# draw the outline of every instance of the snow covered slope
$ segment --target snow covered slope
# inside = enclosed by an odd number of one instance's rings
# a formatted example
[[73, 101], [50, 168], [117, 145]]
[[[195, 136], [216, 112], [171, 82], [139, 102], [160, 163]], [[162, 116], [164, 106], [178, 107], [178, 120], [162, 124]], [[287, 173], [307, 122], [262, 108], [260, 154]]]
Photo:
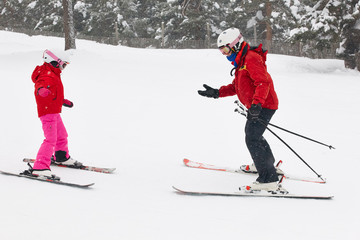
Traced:
[[[281, 106], [273, 119], [273, 123], [332, 145], [337, 149], [332, 150], [275, 130], [289, 144], [319, 173], [329, 181], [325, 185], [285, 181], [284, 187], [294, 193], [319, 193], [334, 194], [334, 200], [328, 201], [281, 199], [264, 199], [184, 196], [173, 193], [172, 185], [196, 189], [234, 191], [240, 186], [255, 181], [255, 176], [240, 175], [186, 168], [182, 163], [183, 158], [224, 166], [235, 167], [251, 162], [244, 140], [244, 118], [233, 111], [235, 97], [214, 100], [202, 97], [197, 94], [203, 83], [216, 87], [230, 83], [232, 79], [229, 74], [231, 66], [217, 50], [170, 50], [136, 49], [78, 40], [71, 62], [62, 75], [66, 97], [75, 103], [72, 109], [64, 108], [62, 116], [69, 134], [70, 154], [76, 159], [90, 165], [118, 168], [112, 175], [53, 167], [53, 172], [67, 181], [96, 183], [92, 189], [83, 190], [0, 175], [1, 192], [0, 239], [62, 239], [155, 239], [300, 239], [358, 239], [360, 222], [359, 193], [356, 189], [360, 167], [359, 138], [360, 113], [357, 106], [360, 101], [360, 72], [345, 69], [340, 60], [318, 60], [270, 54], [268, 58], [268, 69], [274, 80]], [[59, 38], [38, 36], [31, 37], [21, 34], [0, 31], [0, 76], [1, 82], [0, 169], [19, 172], [27, 168], [22, 158], [35, 156], [43, 138], [40, 121], [37, 116], [32, 83], [30, 76], [35, 66], [42, 64], [41, 56], [44, 49], [63, 48], [64, 40]], [[296, 175], [315, 176], [304, 164], [270, 133], [265, 133], [276, 158], [284, 161], [283, 170]]]

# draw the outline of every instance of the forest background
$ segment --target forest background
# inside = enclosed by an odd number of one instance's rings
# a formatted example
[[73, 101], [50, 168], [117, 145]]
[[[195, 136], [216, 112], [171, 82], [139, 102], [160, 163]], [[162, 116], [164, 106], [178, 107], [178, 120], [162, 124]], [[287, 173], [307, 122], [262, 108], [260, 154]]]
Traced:
[[345, 67], [360, 70], [360, 0], [321, 0], [317, 1], [309, 0], [268, 0], [264, 1], [254, 0], [118, 0], [0, 0], [0, 30], [22, 32], [31, 35], [41, 35], [64, 36], [64, 2], [70, 5], [73, 17], [73, 21], [76, 38], [88, 39], [110, 44], [144, 48], [216, 48], [216, 38], [221, 31], [231, 27], [236, 27], [240, 29], [248, 42], [252, 45], [264, 44], [264, 48], [273, 53], [316, 58], [335, 58], [344, 59]]

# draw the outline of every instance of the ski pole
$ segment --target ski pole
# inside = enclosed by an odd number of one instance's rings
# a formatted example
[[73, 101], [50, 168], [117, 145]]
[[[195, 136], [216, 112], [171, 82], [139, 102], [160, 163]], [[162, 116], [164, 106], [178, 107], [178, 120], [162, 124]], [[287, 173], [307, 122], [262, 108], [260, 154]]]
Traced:
[[[284, 131], [299, 137], [301, 137], [308, 140], [319, 144], [327, 147], [331, 150], [332, 149], [336, 149], [333, 146], [325, 144], [316, 140], [312, 139], [302, 135], [296, 133], [291, 131], [275, 125], [270, 123], [269, 124], [269, 125], [277, 128]], [[259, 119], [262, 121], [264, 120]]]
[[[332, 149], [336, 149], [333, 146], [326, 144], [316, 140], [310, 138], [299, 134], [286, 129], [278, 126], [274, 124], [270, 123], [267, 124], [269, 125], [279, 129], [294, 135], [305, 139], [319, 144], [327, 147], [331, 150]], [[237, 99], [235, 102], [239, 107], [242, 111], [236, 110], [238, 112], [245, 116], [246, 116], [246, 110], [245, 106], [243, 106]], [[262, 121], [264, 120], [260, 119], [258, 120]]]
[[[325, 182], [325, 181], [321, 176], [321, 175], [316, 172], [299, 154], [292, 148], [281, 138], [270, 129], [269, 129], [263, 121], [260, 121], [260, 123], [267, 127], [265, 128], [268, 130], [275, 136], [286, 146], [302, 161], [305, 165], [317, 175], [317, 177], [321, 179]], [[235, 109], [235, 112], [237, 112], [246, 117], [245, 111], [242, 107], [242, 111], [238, 110], [240, 109]]]
[[[301, 160], [305, 165], [317, 175], [317, 177], [321, 179], [325, 182], [325, 180], [305, 161], [297, 152], [293, 149], [281, 138], [270, 129], [267, 127], [265, 128], [269, 131], [275, 136], [284, 144]], [[261, 123], [265, 126], [266, 125], [262, 122], [259, 123]]]

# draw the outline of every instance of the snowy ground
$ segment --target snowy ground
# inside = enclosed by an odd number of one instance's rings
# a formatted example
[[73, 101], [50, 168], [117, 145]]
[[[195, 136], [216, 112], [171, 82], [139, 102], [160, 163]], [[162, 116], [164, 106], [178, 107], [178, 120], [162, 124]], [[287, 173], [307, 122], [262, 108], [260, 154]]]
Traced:
[[[76, 159], [90, 165], [118, 168], [115, 174], [110, 175], [53, 167], [52, 171], [64, 180], [82, 183], [96, 182], [92, 189], [85, 190], [0, 175], [1, 193], [0, 239], [53, 239], [182, 239], [358, 239], [360, 222], [359, 193], [355, 191], [360, 165], [360, 155], [358, 151], [360, 114], [357, 106], [360, 101], [360, 72], [345, 69], [341, 60], [316, 60], [278, 55], [268, 55], [268, 69], [274, 80], [281, 106], [271, 122], [334, 146], [337, 150], [331, 150], [275, 129], [314, 169], [329, 180], [325, 185], [286, 181], [283, 186], [293, 193], [332, 194], [336, 197], [329, 201], [310, 200], [183, 196], [173, 192], [171, 185], [198, 190], [214, 190], [235, 191], [239, 186], [253, 182], [256, 177], [186, 168], [182, 163], [183, 158], [224, 166], [235, 167], [251, 162], [244, 141], [244, 118], [233, 112], [235, 97], [217, 100], [200, 97], [197, 92], [204, 82], [215, 88], [233, 81], [229, 74], [231, 66], [217, 50], [160, 50], [117, 47], [79, 40], [71, 63], [62, 75], [66, 97], [74, 102], [74, 108], [63, 110], [62, 116], [69, 134], [70, 154]], [[40, 121], [37, 116], [32, 83], [30, 76], [35, 66], [42, 64], [42, 50], [64, 47], [64, 40], [59, 38], [26, 35], [0, 31], [0, 74], [2, 90], [0, 97], [2, 111], [0, 129], [1, 136], [0, 169], [19, 172], [27, 168], [21, 160], [25, 157], [34, 157], [43, 139]], [[267, 138], [277, 159], [283, 159], [283, 170], [292, 174], [311, 177], [315, 176], [302, 162], [271, 134], [266, 133]]]

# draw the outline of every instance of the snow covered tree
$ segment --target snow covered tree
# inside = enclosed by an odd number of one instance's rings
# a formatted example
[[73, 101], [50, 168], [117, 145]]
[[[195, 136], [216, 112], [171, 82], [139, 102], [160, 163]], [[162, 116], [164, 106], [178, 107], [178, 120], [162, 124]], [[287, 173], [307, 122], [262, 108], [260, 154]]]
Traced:
[[[211, 39], [216, 39], [219, 33], [229, 27], [237, 27], [241, 28], [240, 24], [244, 22], [242, 20], [243, 13], [238, 6], [242, 0], [218, 0], [216, 1], [206, 0], [200, 1], [179, 1], [179, 7], [178, 11], [182, 14], [175, 20], [172, 22], [176, 22], [178, 27], [174, 29], [175, 35], [172, 32], [171, 35], [176, 36], [179, 41], [180, 42], [188, 40], [203, 40], [204, 42], [209, 41], [215, 44], [215, 40], [211, 41]], [[195, 48], [200, 47], [194, 45]]]
[[137, 11], [139, 13], [134, 16], [132, 21], [134, 30], [140, 38], [155, 38], [157, 29], [161, 28], [161, 24], [163, 21], [163, 16], [162, 11], [166, 9], [168, 5], [167, 0], [149, 0], [145, 1], [136, 1]]
[[252, 36], [254, 43], [252, 44], [257, 44], [260, 42], [264, 42], [264, 48], [270, 50], [273, 41], [284, 41], [289, 34], [290, 30], [296, 25], [298, 16], [298, 8], [300, 4], [297, 0], [292, 1], [288, 0], [276, 0], [278, 1], [270, 0], [265, 1], [255, 0], [245, 0], [241, 7], [244, 12], [245, 28], [242, 28], [244, 35], [248, 37]]
[[62, 19], [63, 15], [63, 8], [61, 0], [34, 0], [29, 3], [26, 7], [26, 21], [31, 27], [31, 29], [44, 31], [61, 32], [63, 31], [63, 23]]
[[303, 18], [305, 22], [308, 29], [304, 32], [306, 33], [309, 39], [317, 40], [317, 47], [321, 50], [330, 47], [330, 43], [335, 42], [339, 42], [340, 38], [340, 21], [342, 12], [341, 10], [344, 6], [343, 2], [336, 0], [320, 0], [316, 4]]
[[54, 31], [59, 32], [62, 28], [62, 7], [61, 0], [5, 0], [0, 3], [0, 25], [5, 27], [12, 28], [24, 28], [32, 30], [41, 30]]
[[344, 0], [345, 4], [342, 9], [342, 16], [340, 24], [341, 30], [341, 41], [340, 46], [337, 51], [340, 57], [344, 58], [345, 67], [353, 69], [357, 68], [360, 72], [360, 2], [356, 0]]
[[180, 40], [203, 40], [206, 33], [206, 21], [208, 18], [208, 12], [206, 12], [202, 6], [202, 2], [198, 0], [186, 0], [181, 3], [182, 9], [182, 13], [183, 15], [182, 20], [178, 27], [179, 32], [181, 32], [184, 37]]
[[187, 10], [194, 11], [200, 12], [201, 10], [202, 4], [201, 6], [202, 0], [180, 0], [179, 2], [181, 3], [182, 15], [185, 16], [187, 15]]
[[19, 1], [5, 0], [1, 1], [0, 2], [0, 9], [1, 7], [0, 16], [0, 22], [2, 27], [12, 28], [15, 27], [23, 27], [25, 22], [23, 21], [26, 19], [25, 15], [25, 11], [26, 5]]
[[87, 28], [89, 23], [90, 15], [90, 9], [92, 5], [93, 4], [83, 1], [79, 0], [75, 2], [74, 7], [73, 16], [74, 14], [74, 27], [77, 32], [85, 34], [87, 32]]
[[[155, 35], [155, 39], [159, 39], [162, 38], [163, 30], [164, 32], [164, 42], [165, 46], [174, 46], [174, 42], [179, 41], [177, 40], [182, 39], [183, 35], [178, 26], [179, 26], [182, 21], [183, 18], [181, 14], [180, 6], [177, 2], [171, 1], [173, 2], [169, 1], [161, 4], [161, 8], [157, 11], [156, 15], [159, 21], [159, 25], [156, 30]], [[162, 28], [162, 23], [164, 23], [164, 31]]]
[[116, 20], [117, 22], [119, 12], [118, 1], [114, 0], [89, 1], [88, 5], [86, 5], [85, 1], [83, 0], [82, 5], [78, 3], [78, 6], [86, 6], [89, 16], [86, 22], [84, 29], [84, 33], [90, 35], [107, 37], [112, 36], [114, 30], [114, 25]]
[[[341, 58], [345, 59], [345, 66], [351, 68], [356, 68], [356, 54], [359, 52], [360, 36], [357, 22], [360, 18], [360, 4], [358, 0], [345, 0], [341, 1], [337, 0], [319, 0], [314, 5], [305, 7], [305, 12], [300, 20], [299, 27], [293, 29], [291, 35], [291, 39], [295, 41], [301, 41], [311, 43], [311, 41], [315, 42], [314, 47], [322, 51], [333, 48], [334, 43], [337, 45], [337, 52]], [[312, 46], [305, 46], [303, 48], [311, 50]]]

